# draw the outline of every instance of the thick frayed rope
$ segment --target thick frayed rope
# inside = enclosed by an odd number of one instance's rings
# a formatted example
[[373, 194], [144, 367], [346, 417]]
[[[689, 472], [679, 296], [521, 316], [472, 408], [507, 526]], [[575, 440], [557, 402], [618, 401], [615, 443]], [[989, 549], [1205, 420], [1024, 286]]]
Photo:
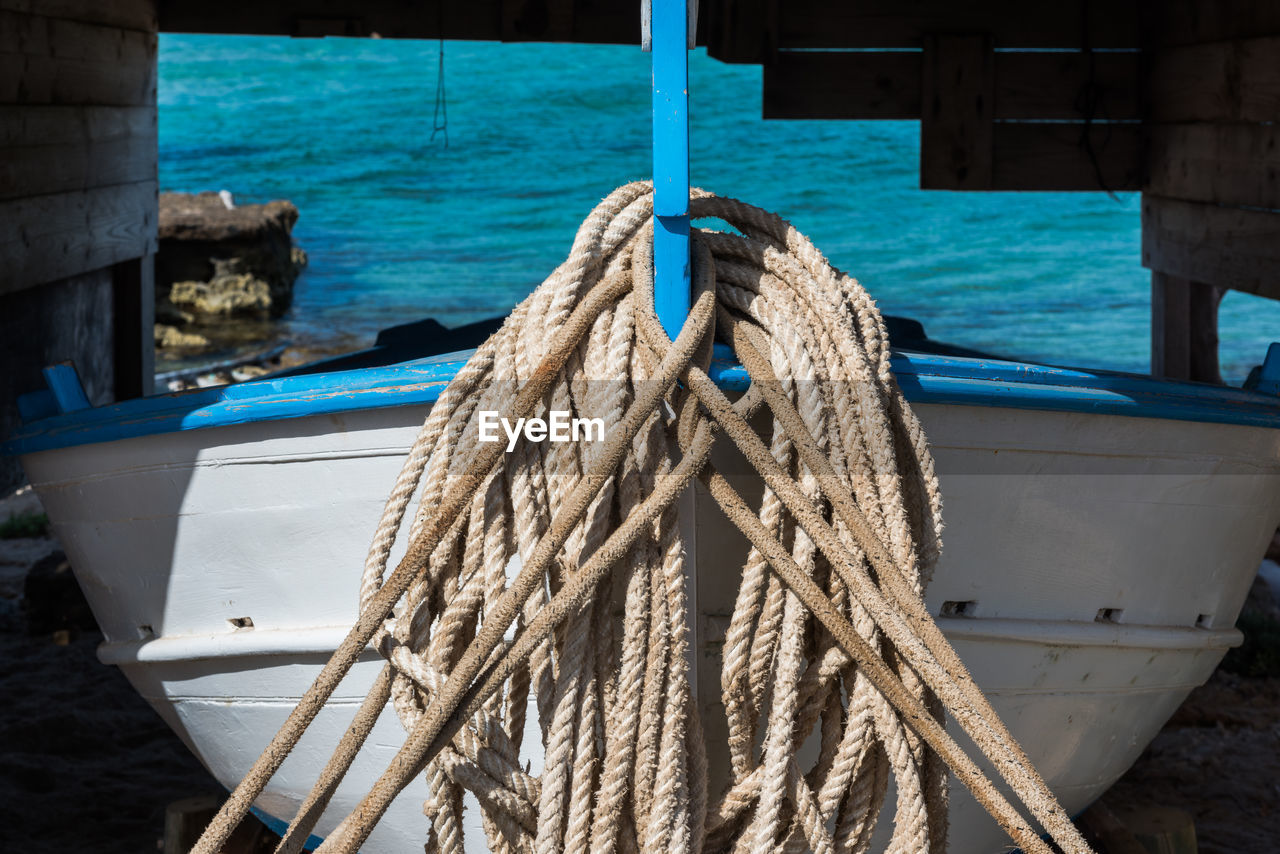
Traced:
[[[462, 852], [464, 791], [479, 801], [488, 848], [506, 852], [866, 851], [891, 779], [896, 782], [892, 852], [945, 851], [948, 768], [1025, 851], [1049, 854], [1049, 846], [941, 726], [949, 712], [1034, 819], [1067, 854], [1090, 850], [925, 610], [922, 593], [940, 546], [941, 502], [924, 434], [892, 378], [885, 325], [868, 294], [779, 217], [736, 201], [695, 192], [692, 216], [723, 220], [739, 233], [694, 231], [694, 307], [674, 343], [653, 316], [651, 186], [635, 182], [612, 193], [582, 225], [570, 256], [469, 360], [433, 407], [392, 491], [364, 570], [358, 623], [194, 849], [216, 853], [367, 643], [380, 650], [388, 662], [277, 850], [298, 852], [384, 707], [390, 702], [409, 734], [392, 765], [319, 850], [357, 851], [397, 793], [418, 774], [428, 784], [429, 851]], [[685, 549], [675, 502], [696, 477], [751, 544], [724, 646], [721, 681], [728, 725], [728, 788], [709, 793], [706, 744], [689, 685]], [[499, 413], [509, 421], [555, 411], [604, 422], [608, 432], [596, 442], [480, 441], [480, 413]], [[752, 509], [708, 459], [722, 432], [766, 485], [760, 506]], [[707, 376], [714, 337], [731, 344], [752, 379], [748, 393], [731, 403]], [[519, 761], [530, 698], [536, 707], [544, 764], [535, 777]], [[417, 493], [406, 556], [388, 576], [386, 562]], [[764, 406], [773, 420], [767, 444], [748, 421]], [[802, 766], [799, 749], [812, 735], [818, 743], [817, 759]]]

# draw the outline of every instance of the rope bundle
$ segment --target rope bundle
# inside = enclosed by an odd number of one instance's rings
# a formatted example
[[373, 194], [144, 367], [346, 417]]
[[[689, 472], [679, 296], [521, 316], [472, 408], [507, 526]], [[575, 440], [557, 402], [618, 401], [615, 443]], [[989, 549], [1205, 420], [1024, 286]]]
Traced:
[[[782, 219], [737, 201], [696, 193], [691, 214], [726, 221], [739, 233], [695, 233], [693, 308], [673, 343], [653, 315], [651, 187], [637, 182], [616, 190], [585, 220], [569, 257], [473, 356], [435, 403], [398, 477], [365, 566], [358, 623], [194, 849], [216, 853], [367, 643], [374, 643], [388, 662], [277, 850], [298, 852], [385, 705], [391, 703], [409, 734], [396, 759], [354, 812], [328, 837], [321, 851], [356, 851], [397, 793], [416, 775], [426, 773], [431, 851], [462, 852], [462, 792], [477, 797], [490, 850], [510, 852], [866, 851], [891, 777], [897, 784], [892, 851], [943, 852], [946, 844], [948, 767], [1026, 852], [1051, 850], [942, 728], [948, 711], [1040, 824], [1068, 854], [1089, 849], [927, 614], [921, 596], [940, 546], [941, 503], [924, 435], [891, 376], [885, 327], [870, 297]], [[696, 476], [750, 544], [723, 652], [722, 690], [729, 725], [727, 791], [709, 793], [705, 742], [689, 682], [685, 550], [675, 503]], [[479, 439], [479, 413], [497, 411], [511, 420], [558, 410], [605, 421], [602, 442], [492, 442]], [[718, 433], [725, 433], [766, 484], [763, 501], [753, 510], [708, 459]], [[715, 335], [732, 344], [753, 382], [732, 404], [706, 375]], [[542, 775], [531, 775], [519, 760], [530, 696], [536, 706], [545, 760]], [[386, 564], [414, 494], [420, 492], [405, 558], [389, 575]], [[774, 422], [767, 446], [748, 420], [766, 404]], [[815, 733], [817, 760], [802, 766], [798, 749]]]

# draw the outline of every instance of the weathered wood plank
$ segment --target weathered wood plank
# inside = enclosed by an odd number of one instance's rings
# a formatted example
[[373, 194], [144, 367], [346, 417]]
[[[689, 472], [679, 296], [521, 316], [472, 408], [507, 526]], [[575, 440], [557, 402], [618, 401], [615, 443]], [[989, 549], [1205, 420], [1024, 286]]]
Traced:
[[1147, 36], [1152, 44], [1166, 46], [1202, 43], [1274, 35], [1280, 35], [1280, 4], [1272, 0], [1148, 0], [1148, 11], [1144, 18], [1147, 28]]
[[0, 221], [13, 226], [0, 233], [0, 293], [5, 293], [98, 269], [154, 252], [156, 248], [157, 208], [157, 185], [154, 180], [133, 184], [20, 199], [0, 203]]
[[0, 105], [0, 147], [46, 144], [69, 144], [104, 140], [153, 133], [156, 127], [156, 110], [154, 106], [129, 107], [99, 106], [24, 106]]
[[155, 37], [151, 33], [49, 17], [0, 11], [0, 52], [90, 62], [111, 62], [132, 64], [146, 61], [154, 54]]
[[996, 52], [995, 57], [995, 118], [1000, 119], [1052, 119], [1113, 121], [1141, 118], [1141, 89], [1140, 54], [1136, 52], [1092, 52]]
[[919, 119], [921, 108], [921, 54], [916, 52], [802, 52], [778, 54], [776, 62], [763, 66], [763, 117], [768, 119]]
[[1150, 112], [1152, 120], [1160, 122], [1273, 122], [1280, 118], [1280, 36], [1183, 46], [1155, 52], [1151, 60], [1150, 77]]
[[0, 103], [19, 104], [67, 104], [139, 106], [155, 101], [156, 73], [154, 64], [142, 66], [129, 66], [7, 54], [0, 54]]
[[1219, 287], [1249, 292], [1275, 299], [1280, 298], [1280, 213], [1171, 199], [1145, 193], [1142, 208], [1142, 263], [1151, 270]]
[[32, 146], [0, 150], [0, 200], [132, 183], [155, 179], [157, 159], [156, 139], [153, 134], [137, 137], [128, 137], [87, 144]]
[[1150, 130], [1148, 191], [1160, 196], [1229, 205], [1280, 209], [1280, 126], [1258, 124], [1183, 124], [1179, 125], [1155, 125]]
[[504, 41], [554, 41], [565, 42], [573, 40], [575, 17], [573, 0], [502, 0], [502, 37]]
[[926, 36], [921, 75], [921, 187], [977, 191], [992, 187], [994, 80], [994, 60], [989, 37], [983, 36], [931, 36]]
[[[466, 3], [450, 3], [445, 0], [428, 0], [408, 4], [394, 0], [327, 0], [321, 7], [311, 0], [280, 0], [266, 4], [257, 0], [224, 0], [218, 3], [194, 3], [187, 0], [158, 0], [159, 29], [168, 32], [233, 34], [292, 35], [297, 32], [299, 19], [329, 18], [359, 20], [364, 33], [375, 33], [388, 38], [442, 38], [470, 40], [500, 40], [502, 33], [502, 0], [472, 0]], [[634, 14], [638, 44], [639, 13]]]
[[156, 0], [0, 0], [0, 10], [123, 28], [147, 32], [155, 31], [157, 27]]
[[699, 4], [699, 18], [697, 32], [698, 42], [705, 45], [712, 57], [727, 63], [765, 64], [773, 61], [775, 53], [780, 0], [703, 0]]
[[294, 22], [294, 28], [291, 35], [298, 38], [349, 37], [367, 37], [371, 34], [366, 29], [364, 20], [360, 18], [328, 17], [297, 17]]
[[156, 82], [156, 34], [58, 19], [0, 11], [0, 104], [81, 104], [143, 106], [154, 103]]
[[93, 188], [155, 179], [157, 160], [156, 113], [154, 107], [128, 107], [35, 106], [31, 107], [0, 106], [0, 200]]
[[991, 190], [1115, 191], [1138, 190], [1142, 185], [1143, 161], [1143, 140], [1140, 126], [1136, 124], [1112, 124], [1001, 122], [995, 125], [993, 147], [993, 170]]
[[[994, 122], [988, 138], [976, 135], [967, 143], [938, 134], [936, 119], [922, 122], [922, 186], [931, 189], [1061, 190], [1132, 190], [1141, 189], [1143, 148], [1140, 128], [1136, 123], [1076, 122]], [[989, 86], [977, 64], [982, 54], [970, 36], [970, 82], [977, 85], [966, 92], [939, 92], [938, 98], [919, 94], [923, 88], [922, 54], [911, 52], [822, 52], [780, 53], [777, 63], [765, 67], [763, 105], [765, 118], [913, 118], [926, 102], [937, 110], [966, 109], [977, 134], [987, 133], [978, 117], [977, 98]], [[1006, 75], [1017, 76], [1052, 54], [1024, 54], [1004, 67]], [[973, 173], [974, 162], [982, 169], [981, 152], [988, 151], [990, 169]], [[1003, 87], [997, 78], [994, 98], [998, 111]], [[1045, 62], [1037, 79], [1044, 80], [1054, 66]], [[959, 70], [949, 66], [952, 81]], [[930, 71], [935, 78], [945, 71]], [[1061, 98], [1064, 88], [1053, 96]]]
[[[184, 0], [159, 0], [159, 24], [161, 31], [195, 33], [240, 33], [292, 35], [298, 32], [298, 20], [322, 18], [347, 22], [358, 22], [359, 32], [389, 38], [440, 38], [466, 40], [501, 40], [504, 36], [503, 0], [473, 0], [463, 3], [434, 0], [406, 3], [401, 0], [327, 0], [320, 6], [313, 0], [281, 0], [267, 4], [254, 0], [224, 0], [218, 3], [195, 3]], [[639, 6], [610, 0], [578, 0], [573, 9], [571, 39], [583, 43], [640, 44]], [[527, 15], [526, 22], [531, 32], [521, 40], [554, 40], [564, 28], [558, 28], [555, 35], [533, 35], [537, 21]]]
[[837, 4], [828, 0], [788, 0], [780, 4], [778, 48], [823, 49], [907, 47], [921, 47], [926, 33], [990, 33], [995, 47], [1030, 48], [1137, 48], [1142, 43], [1138, 0], [1084, 0], [1067, 3], [1030, 3], [1017, 0], [985, 0], [960, 3], [953, 0], [862, 0]]
[[[763, 113], [765, 118], [808, 119], [908, 119], [920, 117], [922, 53], [897, 51], [813, 52], [782, 52], [763, 70]], [[1134, 53], [995, 52], [994, 57], [994, 119], [1131, 120], [1141, 118], [1139, 55]]]

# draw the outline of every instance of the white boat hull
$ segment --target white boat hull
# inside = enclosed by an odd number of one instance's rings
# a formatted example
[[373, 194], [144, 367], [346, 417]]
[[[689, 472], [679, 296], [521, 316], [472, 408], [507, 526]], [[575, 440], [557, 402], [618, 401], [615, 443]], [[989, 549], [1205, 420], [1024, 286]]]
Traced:
[[[1238, 634], [1232, 627], [1259, 561], [1280, 519], [1280, 431], [1261, 427], [978, 406], [916, 404], [935, 452], [946, 508], [945, 550], [926, 597], [947, 634], [1070, 813], [1082, 810], [1126, 770], [1192, 688], [1204, 682]], [[119, 667], [219, 780], [230, 788], [243, 776], [354, 619], [360, 570], [381, 506], [428, 406], [420, 404], [184, 431], [28, 454], [23, 461], [104, 631], [101, 659]], [[711, 741], [724, 735], [718, 700], [718, 639], [731, 609], [742, 543], [701, 497], [696, 508], [700, 662], [699, 693]], [[291, 817], [381, 665], [376, 655], [366, 653], [257, 805], [278, 820]], [[369, 786], [404, 738], [399, 722], [387, 711], [318, 830], [322, 836]], [[363, 851], [417, 851], [427, 832], [421, 781], [402, 793]], [[952, 798], [952, 851], [961, 854], [1002, 851], [1008, 841], [965, 792]]]

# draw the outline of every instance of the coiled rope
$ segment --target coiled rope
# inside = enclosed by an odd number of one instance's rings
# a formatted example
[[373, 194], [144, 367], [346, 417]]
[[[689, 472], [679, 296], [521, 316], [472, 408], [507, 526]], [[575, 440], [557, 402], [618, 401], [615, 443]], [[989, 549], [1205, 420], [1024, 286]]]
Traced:
[[[947, 711], [1031, 815], [1066, 854], [1090, 850], [924, 608], [922, 592], [940, 547], [941, 503], [925, 435], [892, 378], [885, 326], [869, 295], [778, 216], [731, 199], [695, 192], [691, 215], [722, 220], [738, 232], [695, 231], [693, 309], [674, 342], [653, 315], [651, 185], [634, 182], [615, 191], [583, 223], [569, 257], [467, 362], [434, 405], [401, 470], [369, 554], [354, 628], [193, 850], [215, 854], [367, 644], [375, 644], [388, 661], [277, 851], [298, 852], [385, 706], [390, 702], [409, 733], [399, 753], [362, 802], [326, 839], [321, 852], [357, 851], [397, 793], [419, 773], [428, 783], [429, 851], [463, 851], [463, 791], [477, 797], [490, 850], [508, 852], [867, 851], [891, 777], [897, 784], [892, 852], [944, 852], [949, 768], [1025, 852], [1052, 850], [942, 726]], [[722, 690], [728, 722], [729, 784], [724, 794], [709, 792], [705, 741], [689, 681], [685, 553], [675, 502], [696, 477], [751, 544], [723, 650]], [[492, 410], [511, 420], [558, 410], [605, 421], [604, 441], [559, 443], [479, 441], [478, 414]], [[767, 487], [754, 510], [708, 459], [719, 433], [725, 434]], [[715, 336], [731, 344], [752, 380], [748, 392], [731, 403], [707, 375]], [[530, 696], [536, 705], [545, 759], [541, 775], [528, 774], [519, 757]], [[420, 493], [404, 559], [387, 575], [388, 557], [415, 493]], [[768, 445], [749, 422], [763, 406], [773, 418]], [[802, 768], [799, 747], [816, 732], [817, 759]]]

